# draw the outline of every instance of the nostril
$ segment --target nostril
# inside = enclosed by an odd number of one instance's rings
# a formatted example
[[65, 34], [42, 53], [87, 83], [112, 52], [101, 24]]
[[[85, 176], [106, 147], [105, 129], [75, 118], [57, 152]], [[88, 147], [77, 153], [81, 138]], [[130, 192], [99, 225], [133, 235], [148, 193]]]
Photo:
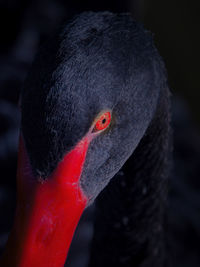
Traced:
[[52, 220], [47, 218], [44, 218], [45, 222], [43, 222], [43, 223], [36, 235], [36, 243], [44, 246], [48, 246], [51, 242], [53, 239], [54, 235], [56, 231], [57, 225], [57, 221], [52, 222]]

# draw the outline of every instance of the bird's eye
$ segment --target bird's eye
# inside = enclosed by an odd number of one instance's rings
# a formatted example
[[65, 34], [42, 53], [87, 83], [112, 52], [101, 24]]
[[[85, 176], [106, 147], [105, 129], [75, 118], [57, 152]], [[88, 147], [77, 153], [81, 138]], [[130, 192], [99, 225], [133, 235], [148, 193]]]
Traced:
[[108, 111], [102, 114], [98, 117], [92, 132], [96, 132], [101, 131], [107, 128], [109, 125], [111, 121], [111, 113], [112, 112]]

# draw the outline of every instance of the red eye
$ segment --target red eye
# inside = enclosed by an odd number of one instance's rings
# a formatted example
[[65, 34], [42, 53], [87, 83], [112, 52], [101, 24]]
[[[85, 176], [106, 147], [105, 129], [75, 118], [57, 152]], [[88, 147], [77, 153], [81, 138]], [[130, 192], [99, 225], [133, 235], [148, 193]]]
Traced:
[[110, 112], [106, 112], [101, 115], [100, 116], [97, 121], [94, 127], [93, 132], [95, 132], [103, 130], [107, 128], [111, 121], [111, 114]]

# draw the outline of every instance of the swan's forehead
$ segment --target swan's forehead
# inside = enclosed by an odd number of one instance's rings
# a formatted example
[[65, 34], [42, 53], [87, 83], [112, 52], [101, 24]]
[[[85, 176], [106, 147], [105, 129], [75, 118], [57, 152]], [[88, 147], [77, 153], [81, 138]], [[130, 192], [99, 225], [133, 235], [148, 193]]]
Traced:
[[117, 99], [121, 92], [124, 88], [124, 78], [121, 74], [117, 74], [114, 68], [113, 68], [104, 62], [101, 64], [97, 64], [95, 65], [91, 62], [84, 62], [84, 66], [80, 66], [80, 62], [77, 62], [73, 68], [70, 68], [70, 63], [65, 64], [63, 74], [61, 80], [56, 82], [62, 85], [61, 87], [57, 87], [57, 92], [53, 92], [57, 94], [57, 99], [56, 101], [60, 102], [65, 101], [66, 105], [77, 110], [88, 113], [88, 110], [97, 110], [94, 112], [99, 112], [101, 109], [110, 108], [116, 104]]

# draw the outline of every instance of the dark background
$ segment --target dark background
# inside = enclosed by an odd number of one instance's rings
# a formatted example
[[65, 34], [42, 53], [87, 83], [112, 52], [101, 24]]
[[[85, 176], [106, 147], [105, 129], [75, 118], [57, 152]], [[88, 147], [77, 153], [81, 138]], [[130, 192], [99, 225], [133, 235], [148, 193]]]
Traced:
[[[200, 125], [200, 106], [199, 102], [200, 96], [199, 83], [200, 69], [199, 65], [200, 59], [200, 34], [199, 30], [200, 26], [200, 0], [194, 0], [125, 0], [121, 1], [117, 0], [87, 1], [47, 0], [0, 0], [0, 31], [1, 35], [0, 50], [0, 217], [0, 249], [5, 243], [13, 218], [13, 213], [15, 206], [15, 182], [18, 134], [20, 115], [17, 105], [21, 86], [40, 44], [56, 31], [63, 22], [75, 14], [87, 10], [109, 10], [115, 12], [131, 12], [136, 19], [144, 24], [147, 29], [154, 33], [155, 43], [166, 64], [169, 77], [169, 83], [173, 97], [173, 116], [174, 140], [175, 175], [180, 176], [188, 188], [188, 176], [192, 182], [192, 187], [200, 191], [200, 141], [199, 137]], [[188, 207], [190, 213], [199, 222], [198, 212], [200, 212], [199, 208], [193, 210], [194, 205]], [[200, 199], [197, 192], [194, 202], [200, 204]], [[199, 232], [193, 231], [192, 236], [200, 236]], [[184, 238], [184, 242], [193, 242], [193, 239]], [[193, 195], [189, 193], [189, 199], [193, 199]], [[199, 243], [197, 239], [195, 244]]]

